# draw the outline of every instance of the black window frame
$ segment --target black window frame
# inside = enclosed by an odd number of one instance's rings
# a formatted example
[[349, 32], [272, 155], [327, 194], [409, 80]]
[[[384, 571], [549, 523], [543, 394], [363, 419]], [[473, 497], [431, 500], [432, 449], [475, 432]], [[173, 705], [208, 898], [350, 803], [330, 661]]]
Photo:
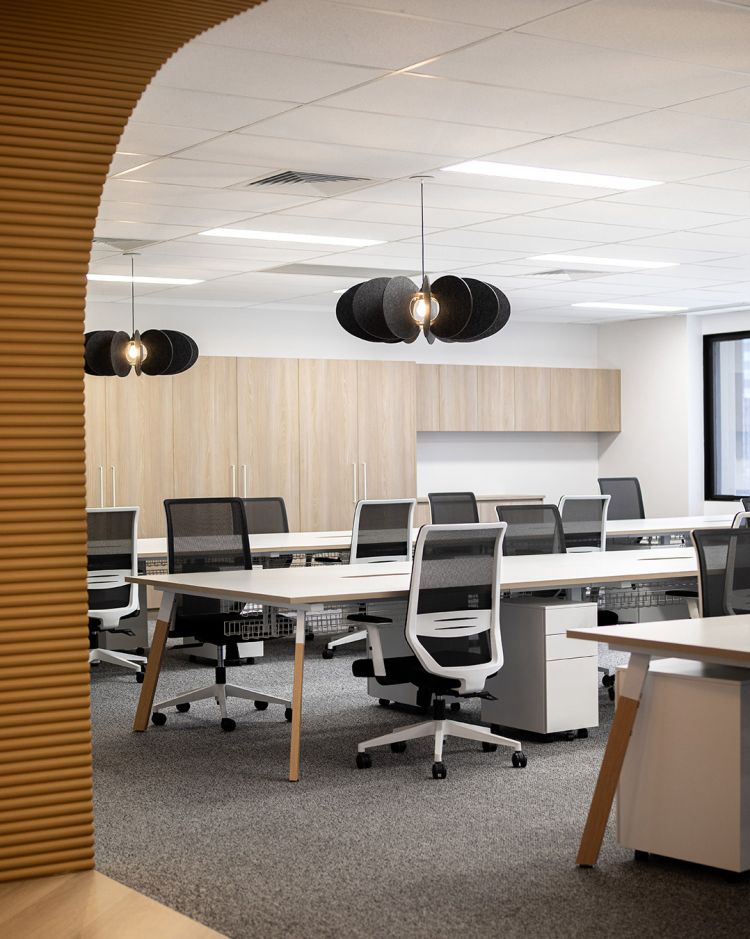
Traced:
[[750, 339], [750, 330], [737, 331], [703, 335], [703, 395], [704, 417], [704, 496], [706, 501], [736, 501], [741, 497], [736, 494], [716, 493], [716, 483], [714, 471], [715, 461], [715, 448], [714, 403], [714, 346], [723, 341], [736, 341]]

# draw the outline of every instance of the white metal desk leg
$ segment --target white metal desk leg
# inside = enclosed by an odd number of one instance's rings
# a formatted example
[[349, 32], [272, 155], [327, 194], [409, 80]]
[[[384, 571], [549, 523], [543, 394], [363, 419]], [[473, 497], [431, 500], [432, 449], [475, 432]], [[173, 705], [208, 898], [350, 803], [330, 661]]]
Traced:
[[297, 609], [296, 616], [295, 652], [292, 698], [292, 713], [291, 736], [289, 767], [289, 781], [299, 781], [302, 705], [302, 696], [305, 644], [305, 610]]
[[631, 654], [628, 667], [624, 674], [616, 709], [603, 759], [580, 844], [576, 862], [579, 866], [590, 867], [597, 861], [636, 716], [646, 675], [649, 667], [650, 654]]
[[163, 658], [164, 651], [173, 613], [175, 596], [173, 593], [163, 592], [159, 612], [150, 649], [133, 727], [133, 731], [145, 731], [148, 725]]

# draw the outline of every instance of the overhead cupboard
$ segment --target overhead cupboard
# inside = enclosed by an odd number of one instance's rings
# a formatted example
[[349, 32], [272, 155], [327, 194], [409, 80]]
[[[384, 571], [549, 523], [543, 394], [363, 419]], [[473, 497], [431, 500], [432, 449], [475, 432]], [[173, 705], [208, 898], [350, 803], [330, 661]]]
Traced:
[[201, 356], [193, 368], [175, 376], [150, 378], [86, 376], [87, 505], [139, 505], [141, 537], [164, 536], [163, 499], [173, 497], [282, 495], [285, 500], [292, 531], [348, 529], [358, 499], [416, 497], [416, 448], [418, 431], [620, 431], [620, 374], [614, 370], [519, 368], [503, 366], [423, 365], [407, 362]]

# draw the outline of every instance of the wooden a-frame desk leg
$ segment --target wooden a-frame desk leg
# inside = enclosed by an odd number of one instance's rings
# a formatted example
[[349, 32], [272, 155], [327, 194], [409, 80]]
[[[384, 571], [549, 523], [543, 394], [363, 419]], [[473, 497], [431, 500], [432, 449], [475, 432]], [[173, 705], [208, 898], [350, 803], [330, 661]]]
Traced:
[[624, 675], [615, 713], [584, 830], [581, 840], [576, 861], [579, 866], [590, 867], [597, 863], [605, 831], [637, 713], [650, 660], [650, 655], [632, 653]]
[[304, 609], [297, 609], [296, 614], [296, 622], [294, 668], [292, 698], [292, 714], [291, 735], [288, 780], [294, 782], [299, 781], [302, 707], [302, 697], [305, 645], [305, 626], [306, 614]]
[[165, 592], [163, 595], [149, 653], [144, 679], [142, 684], [133, 727], [134, 731], [141, 732], [147, 729], [149, 721], [169, 630], [174, 606], [175, 594]]

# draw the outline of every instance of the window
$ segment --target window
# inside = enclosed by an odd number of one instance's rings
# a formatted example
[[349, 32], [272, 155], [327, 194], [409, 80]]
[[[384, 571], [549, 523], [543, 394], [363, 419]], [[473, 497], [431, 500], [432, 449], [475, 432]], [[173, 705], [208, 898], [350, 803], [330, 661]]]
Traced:
[[704, 411], [705, 433], [705, 495], [708, 500], [731, 499], [750, 494], [750, 331], [704, 336]]

